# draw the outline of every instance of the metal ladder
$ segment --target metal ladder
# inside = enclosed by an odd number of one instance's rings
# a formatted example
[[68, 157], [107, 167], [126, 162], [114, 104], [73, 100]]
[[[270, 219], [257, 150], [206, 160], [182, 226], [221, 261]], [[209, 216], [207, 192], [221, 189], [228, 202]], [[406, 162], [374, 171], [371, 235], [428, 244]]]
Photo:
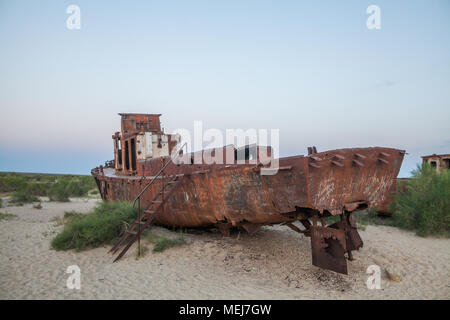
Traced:
[[[161, 189], [152, 200], [141, 215], [141, 198], [149, 187], [164, 173], [164, 169], [180, 155], [178, 151], [175, 159], [170, 158], [170, 159], [141, 191], [133, 202], [133, 209], [138, 203], [138, 217], [124, 233], [116, 244], [111, 249], [109, 253], [115, 254], [119, 249], [122, 244], [128, 242], [113, 262], [118, 261], [128, 250], [134, 242], [138, 241], [138, 255], [140, 255], [140, 237], [142, 233], [152, 222], [156, 214], [157, 214], [161, 211], [164, 204], [170, 197], [183, 180], [184, 176], [183, 174], [171, 176], [168, 182], [164, 183], [163, 184]], [[179, 149], [181, 150], [186, 144], [186, 143]]]

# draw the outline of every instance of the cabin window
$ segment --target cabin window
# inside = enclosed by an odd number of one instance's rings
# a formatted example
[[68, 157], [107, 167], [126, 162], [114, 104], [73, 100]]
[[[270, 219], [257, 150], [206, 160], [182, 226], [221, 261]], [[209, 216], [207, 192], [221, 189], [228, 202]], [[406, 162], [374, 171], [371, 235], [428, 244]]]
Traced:
[[234, 151], [235, 156], [235, 160], [255, 160], [256, 158], [256, 146], [245, 146], [244, 148], [240, 149]]
[[149, 130], [149, 123], [145, 122], [137, 122], [136, 125], [136, 130], [141, 130], [142, 128], [144, 132], [150, 131]]
[[162, 147], [162, 140], [160, 135], [158, 135], [158, 144], [157, 146], [160, 150]]
[[119, 137], [117, 140], [116, 138], [116, 144], [118, 159], [118, 164], [121, 165], [122, 165], [122, 152], [121, 141]]
[[129, 145], [128, 141], [125, 141], [125, 164], [126, 170], [129, 170], [130, 169], [129, 156]]
[[122, 154], [121, 150], [119, 150], [118, 157], [118, 163], [121, 167], [122, 163]]
[[131, 162], [132, 170], [135, 171], [136, 169], [136, 142], [134, 138], [132, 138], [131, 141]]
[[431, 161], [430, 164], [432, 168], [436, 168], [437, 165], [436, 161]]

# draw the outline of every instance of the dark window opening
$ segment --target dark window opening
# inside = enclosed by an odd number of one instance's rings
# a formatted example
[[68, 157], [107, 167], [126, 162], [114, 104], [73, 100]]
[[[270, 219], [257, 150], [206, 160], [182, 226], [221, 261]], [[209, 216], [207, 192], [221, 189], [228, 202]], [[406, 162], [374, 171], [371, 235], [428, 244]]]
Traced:
[[136, 125], [136, 130], [140, 130], [147, 131], [151, 130], [149, 128], [149, 123], [145, 122], [137, 122]]
[[131, 152], [132, 170], [135, 171], [136, 169], [136, 144], [135, 139], [131, 139]]
[[122, 165], [122, 151], [120, 148], [118, 151], [118, 164], [121, 165]]
[[235, 149], [234, 154], [235, 160], [255, 160], [256, 158], [256, 147], [254, 146], [251, 147], [247, 146], [246, 147], [238, 150]]
[[121, 140], [119, 139], [117, 139], [116, 142], [118, 158], [118, 164], [121, 165], [122, 165], [122, 157]]
[[102, 187], [103, 193], [104, 198], [106, 198], [107, 192], [108, 194], [107, 190], [107, 186], [106, 182], [103, 181], [102, 183]]
[[125, 164], [126, 170], [129, 170], [130, 169], [129, 158], [129, 148], [128, 141], [125, 141]]
[[445, 168], [450, 169], [450, 159], [443, 159], [444, 164]]
[[436, 161], [431, 161], [430, 164], [432, 168], [436, 168], [437, 165]]

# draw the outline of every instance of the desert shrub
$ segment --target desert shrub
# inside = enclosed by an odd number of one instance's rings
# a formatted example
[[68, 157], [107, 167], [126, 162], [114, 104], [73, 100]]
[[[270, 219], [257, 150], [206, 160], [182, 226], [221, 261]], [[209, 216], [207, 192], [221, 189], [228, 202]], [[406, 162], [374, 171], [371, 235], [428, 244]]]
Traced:
[[450, 170], [445, 170], [441, 173], [437, 173], [435, 169], [426, 164], [424, 164], [412, 172], [413, 178], [406, 182], [406, 191], [402, 192], [398, 190], [395, 201], [392, 205], [395, 210], [393, 217], [393, 224], [398, 227], [410, 230], [415, 230], [417, 234], [421, 236], [434, 235], [444, 235], [448, 237], [450, 234]]
[[95, 181], [92, 177], [86, 176], [65, 176], [57, 180], [51, 187], [48, 193], [49, 197], [51, 201], [68, 202], [70, 197], [80, 197], [88, 195], [89, 190], [95, 187]]
[[64, 219], [70, 220], [74, 220], [81, 217], [85, 216], [85, 214], [79, 213], [75, 211], [66, 211], [64, 214]]
[[75, 197], [80, 197], [86, 195], [89, 189], [85, 186], [83, 185], [81, 181], [75, 178], [68, 180], [65, 187], [68, 194]]
[[48, 196], [49, 191], [51, 188], [53, 184], [54, 183], [48, 182], [28, 182], [26, 186], [27, 191], [31, 194], [38, 196]]
[[0, 213], [0, 220], [9, 220], [15, 217], [17, 216], [13, 214], [4, 213]]
[[94, 178], [91, 176], [78, 176], [78, 177], [80, 180], [83, 187], [84, 188], [87, 190], [91, 190], [92, 189], [97, 188], [97, 185]]
[[375, 208], [372, 208], [357, 212], [354, 213], [354, 216], [357, 223], [358, 228], [362, 230], [365, 230], [368, 225], [383, 225], [392, 226], [393, 224], [392, 219], [389, 217], [381, 216], [378, 214], [378, 210], [375, 206]]
[[30, 194], [38, 196], [46, 196], [51, 186], [56, 178], [56, 176], [48, 175], [43, 175], [16, 173], [0, 173], [0, 192], [13, 192], [21, 190], [27, 190]]
[[74, 212], [76, 211], [66, 211], [63, 217], [55, 217], [50, 220], [56, 222], [56, 226], [67, 224], [67, 223], [77, 219], [81, 218], [86, 215], [85, 214]]
[[187, 243], [182, 232], [177, 237], [173, 238], [169, 238], [163, 235], [159, 235], [154, 233], [150, 231], [145, 231], [144, 236], [149, 242], [154, 244], [153, 250], [151, 251], [156, 252], [161, 252], [169, 248], [183, 245]]
[[51, 197], [56, 201], [68, 201], [69, 196], [78, 197], [87, 195], [89, 190], [96, 188], [95, 180], [90, 176], [62, 175], [35, 174], [17, 173], [11, 173], [0, 172], [0, 192], [13, 192], [21, 190], [25, 190], [31, 194], [37, 196], [47, 196]]
[[48, 193], [48, 194], [50, 201], [65, 202], [70, 202], [69, 198], [70, 194], [68, 189], [67, 188], [67, 184], [63, 181], [59, 181], [54, 184], [53, 184]]
[[22, 175], [15, 173], [2, 173], [0, 176], [0, 192], [11, 192], [25, 189], [25, 188], [27, 184], [27, 179]]
[[39, 202], [41, 200], [35, 196], [31, 194], [26, 190], [24, 189], [25, 190], [20, 190], [13, 193], [9, 202], [15, 204], [22, 205], [25, 203]]
[[[51, 247], [57, 250], [62, 250], [75, 249], [78, 251], [108, 243], [110, 243], [119, 237], [137, 217], [137, 210], [132, 208], [131, 204], [127, 202], [101, 202], [91, 213], [78, 216], [76, 219], [71, 219], [65, 225], [63, 230], [51, 241]], [[77, 215], [73, 212], [64, 214], [67, 215]]]
[[162, 237], [158, 239], [153, 248], [153, 252], [161, 252], [169, 248], [186, 244], [186, 242], [183, 236], [180, 236], [174, 239]]

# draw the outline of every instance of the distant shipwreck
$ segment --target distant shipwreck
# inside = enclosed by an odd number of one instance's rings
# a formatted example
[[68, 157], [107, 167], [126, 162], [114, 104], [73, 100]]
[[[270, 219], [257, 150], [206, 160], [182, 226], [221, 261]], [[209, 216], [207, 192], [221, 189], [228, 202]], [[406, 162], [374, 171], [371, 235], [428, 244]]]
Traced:
[[[347, 274], [347, 259], [352, 260], [352, 251], [361, 248], [363, 243], [358, 233], [353, 213], [362, 209], [386, 206], [395, 188], [396, 180], [405, 152], [397, 149], [378, 147], [341, 149], [322, 152], [317, 152], [315, 147], [308, 148], [308, 155], [302, 155], [273, 159], [270, 147], [252, 145], [239, 148], [229, 146], [207, 151], [211, 153], [220, 152], [233, 158], [232, 164], [225, 160], [223, 164], [196, 164], [193, 160], [196, 153], [183, 153], [178, 135], [165, 134], [160, 127], [160, 114], [121, 114], [121, 132], [117, 132], [112, 136], [114, 144], [114, 160], [92, 170], [103, 200], [129, 200], [139, 207], [138, 217], [110, 252], [119, 253], [114, 261], [120, 259], [135, 241], [139, 241], [141, 233], [151, 224], [175, 227], [216, 227], [227, 237], [232, 228], [242, 228], [252, 234], [265, 225], [282, 224], [311, 238], [312, 263], [319, 267]], [[263, 175], [259, 172], [269, 167], [273, 160], [278, 160], [278, 172], [274, 175]], [[328, 226], [325, 218], [332, 215], [339, 215], [341, 220]], [[294, 225], [297, 220], [301, 225]]]

